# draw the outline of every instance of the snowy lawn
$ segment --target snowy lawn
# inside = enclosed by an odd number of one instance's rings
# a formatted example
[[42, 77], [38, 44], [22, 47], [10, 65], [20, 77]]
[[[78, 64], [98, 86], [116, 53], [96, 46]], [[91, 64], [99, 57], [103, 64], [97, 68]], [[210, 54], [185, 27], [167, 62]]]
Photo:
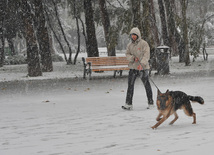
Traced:
[[[120, 108], [124, 104], [127, 86], [127, 75], [121, 78], [101, 77], [99, 76], [90, 81], [79, 78], [67, 79], [68, 71], [62, 80], [59, 77], [47, 78], [30, 79], [22, 76], [26, 73], [20, 72], [21, 76], [10, 80], [3, 80], [0, 84], [1, 89], [0, 112], [0, 155], [7, 155], [92, 155], [140, 155], [144, 154], [153, 155], [185, 155], [190, 154], [199, 155], [204, 154], [209, 155], [213, 155], [214, 137], [214, 80], [213, 63], [204, 63], [195, 64], [195, 71], [188, 72], [188, 69], [177, 63], [172, 63], [171, 75], [165, 76], [151, 76], [162, 92], [168, 90], [180, 90], [185, 92], [190, 95], [198, 95], [204, 98], [205, 104], [192, 103], [193, 109], [196, 114], [197, 125], [192, 124], [192, 118], [187, 116], [180, 109], [178, 112], [179, 118], [174, 125], [168, 125], [174, 116], [172, 116], [155, 130], [150, 127], [156, 123], [155, 119], [158, 114], [157, 108], [146, 110], [147, 102], [143, 85], [139, 79], [136, 80], [134, 99], [134, 109], [131, 111], [125, 111]], [[153, 84], [151, 83], [155, 99], [157, 91]], [[54, 75], [62, 76], [59, 72], [55, 72]], [[81, 70], [78, 76], [82, 76]], [[197, 67], [202, 70], [197, 71]], [[2, 74], [6, 79], [6, 74]], [[7, 75], [10, 75], [9, 70]]]

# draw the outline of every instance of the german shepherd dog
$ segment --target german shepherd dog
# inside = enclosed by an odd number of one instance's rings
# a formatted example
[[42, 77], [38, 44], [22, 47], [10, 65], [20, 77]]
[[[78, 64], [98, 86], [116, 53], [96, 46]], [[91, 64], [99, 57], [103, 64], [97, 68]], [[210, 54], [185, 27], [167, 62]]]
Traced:
[[204, 101], [202, 97], [198, 96], [191, 96], [181, 91], [171, 91], [167, 90], [165, 93], [161, 93], [158, 89], [157, 101], [156, 102], [159, 113], [156, 119], [158, 121], [153, 127], [152, 125], [152, 129], [154, 129], [156, 128], [166, 120], [170, 115], [174, 114], [175, 117], [170, 123], [171, 126], [178, 118], [178, 116], [176, 112], [179, 109], [183, 109], [186, 115], [194, 117], [193, 118], [193, 123], [191, 124], [196, 124], [196, 114], [194, 113], [190, 103], [190, 101], [197, 102], [200, 104], [204, 104]]

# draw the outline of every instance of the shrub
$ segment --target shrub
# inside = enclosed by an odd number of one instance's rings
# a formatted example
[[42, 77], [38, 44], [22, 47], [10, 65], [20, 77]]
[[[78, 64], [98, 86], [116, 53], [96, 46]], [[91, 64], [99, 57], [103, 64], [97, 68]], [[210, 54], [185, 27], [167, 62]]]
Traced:
[[55, 62], [60, 62], [64, 61], [63, 57], [57, 54], [52, 54], [52, 61]]
[[[10, 56], [6, 57], [5, 61], [4, 62], [5, 65], [12, 65], [23, 64], [27, 64], [27, 57], [23, 55], [13, 55], [15, 56]], [[60, 62], [64, 61], [63, 57], [59, 55], [55, 54], [53, 54], [52, 57], [52, 61], [55, 62]]]
[[5, 65], [13, 65], [22, 64], [26, 64], [27, 62], [27, 57], [23, 55], [13, 55], [15, 56], [10, 56], [6, 57], [5, 62], [4, 60]]

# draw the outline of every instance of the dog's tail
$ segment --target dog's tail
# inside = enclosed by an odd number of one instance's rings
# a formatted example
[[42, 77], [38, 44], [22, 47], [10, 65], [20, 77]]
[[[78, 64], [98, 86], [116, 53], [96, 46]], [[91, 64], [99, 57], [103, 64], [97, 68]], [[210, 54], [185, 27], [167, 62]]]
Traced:
[[204, 104], [204, 99], [202, 97], [198, 96], [192, 96], [188, 95], [189, 100], [190, 100], [194, 102], [198, 102], [200, 104]]

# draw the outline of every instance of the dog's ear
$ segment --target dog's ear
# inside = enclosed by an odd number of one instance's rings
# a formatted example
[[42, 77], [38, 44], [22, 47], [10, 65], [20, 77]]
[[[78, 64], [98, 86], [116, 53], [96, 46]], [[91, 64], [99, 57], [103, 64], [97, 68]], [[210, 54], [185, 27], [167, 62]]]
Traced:
[[161, 94], [161, 93], [159, 89], [157, 91], [158, 96], [159, 95]]
[[166, 95], [170, 95], [170, 92], [167, 88]]

